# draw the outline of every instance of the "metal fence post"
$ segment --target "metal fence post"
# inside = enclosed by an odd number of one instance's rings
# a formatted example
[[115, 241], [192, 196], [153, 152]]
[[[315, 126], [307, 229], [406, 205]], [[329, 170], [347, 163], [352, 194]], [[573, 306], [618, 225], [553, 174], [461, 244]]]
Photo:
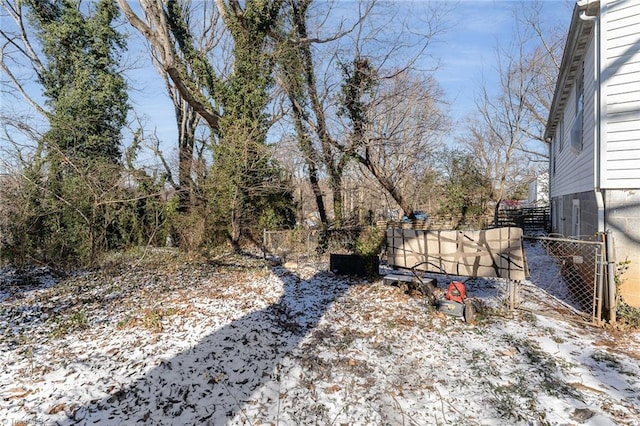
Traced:
[[616, 312], [617, 308], [616, 303], [616, 292], [615, 271], [615, 267], [613, 247], [613, 234], [611, 230], [607, 230], [605, 238], [606, 248], [607, 279], [608, 299], [609, 321], [614, 326], [616, 322]]
[[603, 299], [604, 295], [603, 286], [604, 264], [603, 258], [604, 252], [603, 247], [600, 247], [596, 256], [596, 280], [597, 280], [595, 293], [596, 297], [596, 311], [595, 316], [597, 325], [601, 325], [602, 321], [603, 307]]
[[267, 230], [263, 228], [263, 247], [262, 245], [263, 258], [265, 258], [266, 260], [267, 242]]
[[512, 280], [508, 278], [506, 280], [507, 291], [508, 303], [508, 308], [511, 313], [516, 309], [517, 304], [517, 280]]

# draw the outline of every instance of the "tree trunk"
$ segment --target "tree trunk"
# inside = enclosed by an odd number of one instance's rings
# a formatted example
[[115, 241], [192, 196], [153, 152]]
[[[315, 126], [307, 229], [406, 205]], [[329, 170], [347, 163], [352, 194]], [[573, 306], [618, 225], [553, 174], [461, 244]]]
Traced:
[[235, 187], [232, 201], [232, 205], [230, 206], [231, 212], [231, 226], [230, 241], [232, 246], [235, 251], [240, 251], [241, 222], [242, 208], [241, 210], [240, 201], [241, 196], [237, 187], [236, 189]]
[[316, 205], [323, 228], [328, 226], [328, 220], [322, 192], [319, 183], [318, 171], [315, 160], [318, 156], [312, 145], [311, 141], [306, 133], [303, 123], [303, 112], [296, 101], [294, 94], [289, 91], [289, 98], [291, 103], [294, 107], [294, 117], [296, 132], [298, 136], [298, 144], [304, 156], [308, 169], [308, 179], [314, 195]]
[[[304, 43], [299, 46], [298, 52], [301, 64], [305, 87], [311, 104], [311, 109], [316, 119], [315, 131], [320, 141], [321, 149], [321, 153], [316, 156], [321, 157], [324, 164], [330, 177], [330, 187], [332, 191], [334, 218], [336, 226], [340, 226], [343, 220], [342, 185], [342, 168], [339, 161], [335, 161], [332, 149], [333, 143], [327, 127], [325, 113], [317, 91], [314, 64], [309, 44]], [[306, 10], [310, 2], [302, 2], [295, 15], [297, 34], [300, 39], [307, 39], [306, 20]], [[324, 203], [321, 193], [320, 188], [317, 188], [316, 201], [320, 200], [324, 207]], [[328, 226], [328, 221], [325, 208], [325, 220], [322, 221], [324, 226]]]
[[195, 126], [197, 122], [197, 116], [194, 111], [186, 101], [179, 99], [175, 100], [176, 117], [178, 126], [179, 154], [178, 180], [180, 205], [179, 210], [187, 212], [196, 202], [194, 195], [195, 183], [192, 177], [194, 144], [195, 142]]
[[331, 175], [329, 184], [332, 190], [334, 217], [334, 227], [339, 228], [343, 225], [344, 215], [343, 208], [342, 185], [342, 172], [335, 172]]

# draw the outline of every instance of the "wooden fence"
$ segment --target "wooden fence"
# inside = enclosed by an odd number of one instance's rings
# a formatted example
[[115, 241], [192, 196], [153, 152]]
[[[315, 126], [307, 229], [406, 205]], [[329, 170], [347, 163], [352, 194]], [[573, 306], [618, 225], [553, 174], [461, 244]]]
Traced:
[[518, 207], [501, 208], [499, 211], [496, 226], [498, 227], [513, 226], [521, 228], [525, 230], [540, 229], [547, 229], [550, 223], [550, 208], [546, 206], [544, 207], [528, 207], [516, 206]]

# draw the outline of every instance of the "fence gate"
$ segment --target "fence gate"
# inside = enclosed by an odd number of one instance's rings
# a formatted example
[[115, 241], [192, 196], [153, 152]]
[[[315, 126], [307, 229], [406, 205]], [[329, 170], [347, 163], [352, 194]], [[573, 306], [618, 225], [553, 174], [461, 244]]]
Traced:
[[[589, 239], [577, 239], [527, 236], [523, 237], [528, 264], [531, 275], [530, 280], [537, 286], [572, 308], [574, 312], [592, 323], [599, 324], [603, 318], [603, 305], [605, 274], [605, 245], [601, 233]], [[521, 301], [521, 308], [537, 309], [527, 306], [528, 300], [524, 297]]]
[[271, 256], [275, 256], [280, 258], [284, 261], [291, 260], [299, 260], [300, 257], [309, 257], [316, 254], [318, 243], [319, 232], [315, 230], [301, 229], [292, 230], [263, 231], [263, 252]]
[[303, 260], [320, 260], [325, 254], [330, 252], [343, 253], [353, 252], [354, 245], [358, 237], [368, 227], [354, 227], [350, 228], [339, 228], [326, 230], [314, 229], [304, 229], [263, 231], [263, 243], [262, 248], [265, 255], [279, 257], [283, 262], [290, 261], [299, 262]]

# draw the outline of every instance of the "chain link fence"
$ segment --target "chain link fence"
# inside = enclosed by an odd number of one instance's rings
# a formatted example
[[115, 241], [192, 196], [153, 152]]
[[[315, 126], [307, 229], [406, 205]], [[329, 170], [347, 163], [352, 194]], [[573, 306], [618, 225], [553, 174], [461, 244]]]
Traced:
[[[587, 321], [599, 324], [603, 317], [603, 303], [605, 283], [605, 246], [603, 234], [597, 234], [593, 236], [580, 238], [565, 238], [550, 236], [524, 236], [527, 261], [531, 275], [530, 280], [535, 286], [545, 291], [549, 296], [563, 302], [566, 307]], [[533, 310], [546, 309], [538, 306], [531, 306], [528, 299], [524, 297], [520, 300], [519, 307]]]
[[264, 230], [263, 235], [263, 245], [262, 249], [265, 256], [273, 257], [279, 259], [284, 263], [290, 261], [298, 262], [304, 259], [316, 260], [318, 254], [317, 249], [320, 230], [306, 229], [296, 229], [294, 230]]
[[275, 257], [284, 263], [289, 262], [302, 263], [306, 261], [319, 261], [328, 258], [328, 253], [350, 253], [354, 251], [356, 242], [360, 235], [369, 227], [353, 227], [324, 230], [312, 229], [275, 230], [263, 232], [263, 253], [267, 256]]
[[[600, 324], [607, 314], [605, 309], [609, 304], [607, 299], [605, 246], [604, 233], [578, 239], [553, 236], [524, 236], [523, 240], [528, 268], [531, 276], [524, 283], [508, 280], [502, 296], [510, 309], [522, 309], [542, 313], [553, 311], [563, 316], [577, 316], [590, 323]], [[263, 238], [263, 249], [265, 256], [277, 257], [281, 262], [298, 264], [324, 262], [329, 260], [329, 253], [351, 253], [355, 244], [365, 227], [328, 230], [307, 229], [264, 231]]]

